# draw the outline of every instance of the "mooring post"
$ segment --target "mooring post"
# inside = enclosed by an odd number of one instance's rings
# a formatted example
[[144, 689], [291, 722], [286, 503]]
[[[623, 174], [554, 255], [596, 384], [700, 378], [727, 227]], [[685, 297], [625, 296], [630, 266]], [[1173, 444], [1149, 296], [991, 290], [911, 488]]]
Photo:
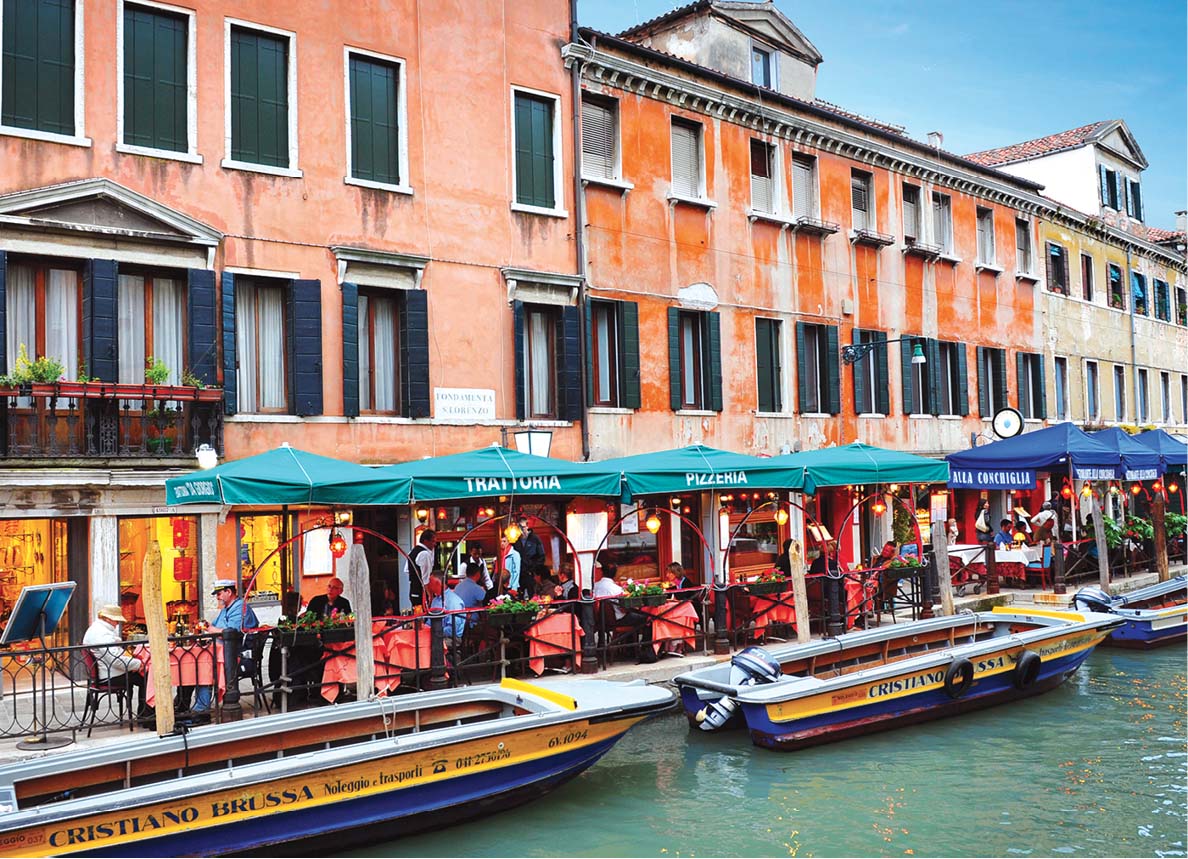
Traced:
[[431, 689], [441, 689], [448, 685], [445, 672], [444, 617], [443, 609], [439, 606], [429, 608], [429, 619], [431, 636], [430, 661], [430, 675], [426, 685]]
[[598, 661], [596, 645], [596, 626], [595, 603], [591, 591], [587, 589], [582, 591], [580, 608], [581, 612], [581, 623], [583, 631], [582, 644], [582, 674], [592, 674], [598, 672]]
[[987, 578], [987, 586], [986, 591], [987, 595], [994, 595], [1000, 593], [1000, 589], [996, 567], [996, 543], [992, 542], [987, 542], [985, 552], [985, 563]]
[[1053, 593], [1059, 595], [1067, 594], [1065, 579], [1065, 555], [1062, 540], [1054, 535], [1051, 539], [1051, 558], [1053, 581]]
[[728, 589], [725, 583], [719, 580], [714, 584], [715, 610], [714, 617], [715, 629], [714, 652], [717, 656], [730, 653], [731, 648], [727, 628], [727, 603]]
[[225, 680], [226, 686], [221, 707], [220, 720], [224, 722], [242, 720], [243, 715], [239, 689], [239, 659], [243, 634], [241, 630], [232, 628], [224, 628], [222, 632]]

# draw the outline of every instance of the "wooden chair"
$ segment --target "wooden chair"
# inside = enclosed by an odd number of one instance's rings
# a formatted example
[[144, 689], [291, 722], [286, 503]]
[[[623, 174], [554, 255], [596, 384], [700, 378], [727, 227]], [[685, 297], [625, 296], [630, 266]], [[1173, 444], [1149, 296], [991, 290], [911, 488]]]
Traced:
[[83, 648], [82, 652], [87, 675], [87, 688], [82, 719], [82, 723], [88, 724], [87, 737], [91, 736], [100, 698], [115, 696], [118, 702], [120, 722], [124, 720], [124, 711], [126, 702], [129, 715], [129, 729], [132, 730], [133, 703], [129, 685], [125, 674], [112, 675], [105, 679], [100, 678], [98, 662], [90, 648]]

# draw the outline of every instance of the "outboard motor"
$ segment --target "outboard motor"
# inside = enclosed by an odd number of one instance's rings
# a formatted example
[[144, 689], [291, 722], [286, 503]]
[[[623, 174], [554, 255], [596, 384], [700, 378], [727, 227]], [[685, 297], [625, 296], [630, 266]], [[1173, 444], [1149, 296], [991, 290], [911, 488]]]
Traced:
[[[779, 663], [765, 651], [758, 647], [747, 647], [731, 659], [730, 685], [737, 687], [773, 683], [782, 678], [782, 671]], [[714, 731], [724, 728], [735, 714], [737, 705], [736, 700], [725, 695], [716, 701], [709, 703], [697, 713], [695, 719], [700, 728], [705, 731]]]
[[1112, 613], [1116, 606], [1113, 598], [1100, 587], [1088, 586], [1077, 591], [1071, 601], [1072, 608], [1105, 613]]

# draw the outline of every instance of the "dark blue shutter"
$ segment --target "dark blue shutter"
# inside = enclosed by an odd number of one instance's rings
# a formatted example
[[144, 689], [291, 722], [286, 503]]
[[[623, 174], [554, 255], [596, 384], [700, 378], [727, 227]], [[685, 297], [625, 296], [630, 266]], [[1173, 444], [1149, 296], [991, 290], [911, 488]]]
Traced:
[[708, 405], [709, 409], [719, 412], [723, 410], [723, 396], [720, 325], [720, 314], [715, 311], [707, 311], [704, 315], [708, 337], [708, 362], [707, 371]]
[[926, 362], [926, 374], [928, 389], [928, 413], [935, 415], [941, 414], [940, 393], [940, 373], [941, 367], [940, 342], [933, 338], [928, 338], [925, 342]]
[[901, 360], [901, 371], [903, 406], [903, 415], [909, 415], [915, 413], [915, 408], [913, 395], [914, 385], [914, 376], [912, 372], [911, 356], [914, 339], [906, 338], [899, 343], [899, 349]]
[[515, 407], [517, 420], [523, 420], [526, 412], [526, 394], [524, 382], [525, 372], [524, 360], [525, 326], [525, 315], [523, 302], [513, 300], [512, 305], [514, 334], [513, 339], [515, 386]]
[[6, 251], [0, 249], [0, 374], [7, 374], [8, 372], [6, 308]]
[[619, 313], [619, 341], [621, 352], [620, 370], [621, 374], [620, 385], [621, 396], [619, 405], [625, 408], [638, 409], [641, 405], [640, 353], [639, 345], [638, 303], [629, 301], [623, 301], [618, 303]]
[[795, 332], [796, 346], [797, 376], [798, 408], [801, 413], [808, 412], [808, 385], [806, 373], [806, 323], [796, 322]]
[[289, 292], [289, 305], [290, 353], [292, 357], [292, 404], [295, 415], [319, 415], [323, 413], [321, 331], [322, 325], [320, 295], [321, 291], [320, 280], [297, 279], [291, 282]]
[[678, 411], [682, 407], [681, 384], [680, 339], [680, 312], [678, 308], [668, 307], [668, 316], [669, 373], [670, 391], [670, 406], [673, 411]]
[[[861, 360], [851, 365], [853, 384], [854, 408], [855, 414], [863, 413], [863, 405], [866, 398], [868, 379], [868, 375], [864, 370], [865, 366], [864, 361], [869, 360], [873, 362], [875, 357], [873, 353], [868, 358]], [[855, 328], [852, 332], [852, 343], [857, 344], [863, 342], [860, 330]], [[874, 404], [874, 391], [871, 391], [871, 412], [876, 411]]]
[[969, 415], [967, 348], [964, 343], [957, 343], [954, 347], [957, 353], [957, 371], [958, 375], [957, 398], [957, 414], [964, 416]]
[[233, 415], [237, 413], [238, 393], [237, 378], [236, 329], [235, 300], [235, 274], [224, 272], [222, 276], [222, 322], [224, 385], [224, 414]]
[[773, 342], [772, 329], [775, 324], [771, 319], [755, 318], [756, 367], [757, 399], [757, 409], [761, 412], [776, 412], [776, 397], [773, 384]]
[[586, 379], [585, 392], [588, 405], [594, 405], [594, 376], [593, 329], [594, 324], [593, 301], [587, 300], [584, 310], [585, 318], [584, 340], [585, 352], [585, 375]]
[[349, 417], [358, 417], [360, 410], [359, 401], [358, 298], [357, 284], [345, 282], [341, 284], [343, 329], [343, 415]]
[[830, 414], [839, 414], [841, 410], [840, 400], [841, 396], [839, 342], [839, 332], [837, 326], [825, 326], [827, 354], [825, 356], [824, 365], [826, 381], [826, 401], [824, 411]]
[[187, 274], [188, 370], [205, 385], [217, 385], [217, 300], [214, 271], [203, 269], [189, 269]]
[[1037, 373], [1038, 377], [1037, 381], [1040, 396], [1039, 413], [1036, 417], [1043, 419], [1047, 419], [1048, 415], [1047, 408], [1047, 396], [1045, 372], [1045, 363], [1043, 354], [1037, 354]]
[[1000, 408], [1009, 405], [1008, 394], [1009, 385], [1008, 382], [1008, 375], [1006, 367], [1006, 351], [1003, 349], [991, 349], [995, 376], [997, 382], [998, 400]]
[[563, 420], [572, 421], [580, 421], [582, 416], [582, 386], [580, 358], [581, 320], [581, 309], [577, 306], [567, 306], [561, 309], [561, 335], [559, 339], [559, 354], [556, 360], [558, 392], [558, 417]]
[[403, 414], [411, 418], [425, 418], [430, 416], [429, 355], [427, 307], [427, 293], [423, 290], [410, 290], [404, 292], [403, 312], [400, 317], [401, 337], [400, 349], [401, 395]]
[[1106, 168], [1103, 164], [1098, 164], [1099, 174], [1099, 181], [1101, 201], [1101, 206], [1106, 207], [1110, 205], [1110, 201], [1109, 186]]
[[1024, 353], [1017, 352], [1016, 357], [1018, 402], [1016, 407], [1028, 418], [1035, 417], [1031, 409], [1029, 403], [1026, 408], [1022, 397], [1022, 392], [1025, 380], [1026, 368], [1025, 366]]
[[976, 346], [976, 353], [978, 396], [979, 415], [984, 418], [991, 417], [989, 413], [989, 391], [992, 380], [987, 378], [985, 370], [985, 363], [986, 347]]
[[879, 331], [874, 333], [874, 340], [882, 344], [875, 349], [871, 359], [875, 361], [876, 377], [876, 390], [872, 399], [877, 413], [884, 415], [890, 415], [890, 394], [889, 383], [888, 350], [886, 346], [887, 336], [886, 332]]
[[91, 259], [84, 265], [82, 306], [83, 354], [87, 375], [111, 382], [118, 381], [117, 264], [112, 260]]

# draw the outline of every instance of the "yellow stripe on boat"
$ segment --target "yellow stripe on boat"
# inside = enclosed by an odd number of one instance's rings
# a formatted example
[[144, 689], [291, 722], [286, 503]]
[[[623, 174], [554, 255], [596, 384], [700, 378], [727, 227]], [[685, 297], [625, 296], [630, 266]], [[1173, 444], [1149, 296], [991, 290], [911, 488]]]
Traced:
[[995, 606], [991, 612], [995, 614], [1025, 615], [1061, 619], [1076, 622], [1084, 622], [1085, 618], [1081, 613], [1033, 608], [1015, 608], [1000, 606]]
[[576, 711], [578, 707], [576, 699], [546, 688], [512, 678], [504, 678], [501, 683], [501, 688], [511, 691], [530, 694], [550, 701], [568, 710]]

